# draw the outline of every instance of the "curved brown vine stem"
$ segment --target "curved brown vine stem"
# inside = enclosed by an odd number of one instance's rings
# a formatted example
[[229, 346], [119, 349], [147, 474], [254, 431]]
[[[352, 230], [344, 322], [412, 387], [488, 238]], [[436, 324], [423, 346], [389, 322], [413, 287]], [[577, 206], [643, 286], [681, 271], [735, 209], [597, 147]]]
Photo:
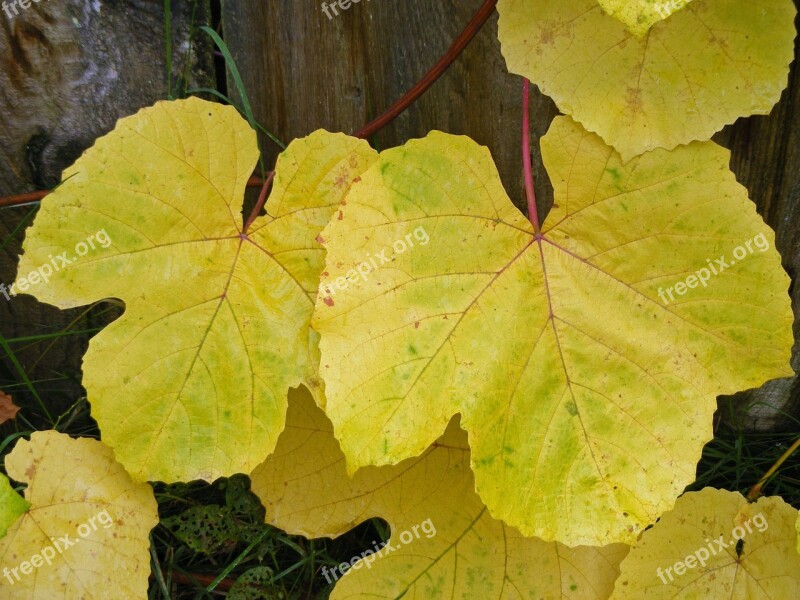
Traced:
[[780, 467], [800, 446], [800, 436], [795, 441], [772, 466], [756, 484], [751, 487], [747, 495], [747, 499], [751, 501], [757, 500], [762, 494], [763, 487], [766, 483], [777, 471]]
[[[52, 190], [40, 190], [21, 194], [0, 197], [0, 207], [20, 206], [37, 202], [52, 192]], [[254, 175], [250, 177], [247, 183], [247, 187], [260, 187], [264, 184], [264, 180], [260, 177]]]
[[422, 95], [446, 70], [457, 58], [483, 26], [495, 8], [498, 0], [485, 0], [468, 24], [449, 49], [425, 75], [422, 79], [409, 90], [396, 102], [377, 118], [371, 121], [353, 134], [355, 137], [366, 138], [374, 134], [402, 113]]
[[0, 197], [0, 207], [22, 205], [37, 202], [51, 192], [48, 190], [42, 190], [40, 191], [31, 192], [15, 195]]
[[267, 192], [269, 189], [275, 175], [275, 170], [268, 172], [266, 179], [263, 183], [257, 202], [250, 214], [249, 218], [246, 222], [242, 231], [242, 235], [246, 235], [249, 228], [253, 222], [258, 216], [264, 205], [267, 198]]
[[532, 170], [530, 143], [530, 87], [528, 79], [523, 79], [523, 86], [522, 119], [522, 152], [523, 168], [529, 220], [533, 226], [535, 235], [538, 240], [541, 236], [540, 225], [536, 201]]

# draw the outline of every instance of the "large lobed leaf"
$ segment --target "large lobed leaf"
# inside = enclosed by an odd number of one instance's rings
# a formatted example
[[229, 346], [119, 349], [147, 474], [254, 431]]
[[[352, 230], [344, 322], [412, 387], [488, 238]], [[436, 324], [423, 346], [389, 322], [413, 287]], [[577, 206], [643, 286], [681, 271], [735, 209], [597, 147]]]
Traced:
[[[676, 497], [692, 479], [703, 446], [712, 436], [711, 419], [717, 395], [755, 386], [769, 378], [789, 375], [792, 315], [787, 291], [789, 283], [773, 245], [774, 237], [727, 166], [729, 153], [712, 143], [696, 143], [671, 152], [657, 150], [624, 164], [618, 154], [566, 116], [556, 120], [542, 142], [544, 161], [555, 187], [555, 203], [539, 237], [506, 196], [489, 153], [469, 139], [436, 132], [385, 153], [350, 191], [340, 213], [321, 234], [328, 253], [312, 326], [321, 333], [322, 372], [327, 392], [326, 409], [352, 472], [362, 466], [392, 464], [417, 455], [441, 435], [453, 414], [460, 413], [469, 437], [477, 491], [494, 516], [531, 535], [572, 545], [635, 541], [641, 530], [672, 506]], [[730, 266], [700, 286], [694, 274], [722, 255]], [[670, 302], [666, 290], [690, 276], [695, 284]], [[748, 242], [754, 251], [735, 265], [730, 253]], [[352, 275], [378, 255], [386, 259], [364, 277]], [[401, 252], [398, 240], [415, 244]]]
[[622, 562], [622, 572], [615, 585], [612, 600], [637, 600], [644, 598], [655, 600], [691, 599], [716, 600], [786, 600], [800, 598], [800, 558], [795, 551], [795, 526], [797, 511], [778, 497], [765, 497], [752, 504], [739, 493], [707, 488], [699, 492], [688, 493], [678, 499], [673, 510], [665, 514], [642, 538]]
[[30, 507], [9, 529], [7, 536], [0, 540], [0, 596], [5, 600], [52, 600], [56, 598], [94, 600], [127, 600], [146, 597], [150, 571], [149, 532], [158, 522], [157, 505], [149, 484], [133, 482], [122, 466], [115, 461], [112, 451], [101, 442], [85, 438], [76, 440], [55, 431], [33, 433], [29, 442], [21, 439], [4, 461], [11, 477], [28, 485], [25, 495]]
[[[125, 314], [93, 339], [84, 361], [84, 383], [103, 437], [133, 476], [141, 480], [208, 480], [238, 472], [249, 472], [270, 453], [284, 424], [287, 390], [315, 374], [317, 362], [308, 327], [323, 254], [315, 239], [353, 179], [376, 158], [365, 141], [320, 131], [292, 143], [278, 160], [273, 188], [263, 215], [244, 234], [241, 211], [245, 186], [258, 158], [255, 134], [234, 108], [194, 99], [161, 103], [120, 121], [112, 133], [102, 138], [64, 173], [65, 182], [44, 202], [24, 245], [20, 276], [66, 251], [73, 261], [30, 290], [39, 300], [66, 308], [116, 296], [126, 302]], [[101, 243], [94, 241], [95, 250], [76, 257], [73, 249], [102, 230]]]
[[[521, 536], [516, 530], [492, 518], [474, 491], [466, 436], [454, 419], [445, 432], [423, 455], [394, 466], [364, 468], [350, 478], [329, 421], [305, 389], [291, 391], [286, 428], [280, 438], [274, 454], [252, 474], [253, 491], [260, 496], [267, 510], [267, 521], [292, 533], [315, 537], [340, 535], [366, 519], [378, 517], [388, 520], [393, 533], [383, 551], [352, 562], [343, 579], [339, 570], [318, 575], [337, 582], [331, 600], [370, 598], [418, 598], [428, 600], [459, 598], [498, 600], [530, 598], [570, 598], [576, 600], [605, 600], [611, 593], [621, 559], [629, 552], [625, 545], [568, 548], [560, 544]], [[374, 540], [364, 549], [374, 553], [378, 545]]]
[[[619, 20], [606, 14], [596, 0], [499, 0], [499, 36], [509, 71], [528, 77], [564, 111], [616, 148], [625, 160], [653, 148], [670, 148], [696, 140], [708, 140], [712, 134], [741, 116], [769, 113], [787, 82], [789, 66], [794, 56], [794, 19], [796, 11], [792, 0], [697, 0], [653, 27], [641, 38], [634, 36]], [[627, 2], [629, 9], [640, 2]]]

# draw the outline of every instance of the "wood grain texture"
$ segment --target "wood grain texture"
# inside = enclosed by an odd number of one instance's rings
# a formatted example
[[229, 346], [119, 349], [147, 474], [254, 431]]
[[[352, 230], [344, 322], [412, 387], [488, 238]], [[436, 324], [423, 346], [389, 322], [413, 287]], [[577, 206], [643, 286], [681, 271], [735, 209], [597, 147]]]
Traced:
[[[447, 49], [480, 5], [482, 0], [363, 0], [330, 19], [322, 12], [320, 0], [263, 1], [253, 0], [223, 0], [222, 12], [225, 37], [243, 77], [247, 92], [259, 122], [286, 142], [320, 128], [351, 133], [382, 112], [416, 82]], [[521, 78], [507, 73], [497, 37], [496, 13], [459, 59], [419, 101], [373, 139], [377, 149], [395, 146], [434, 129], [468, 135], [491, 150], [502, 180], [513, 202], [524, 212], [525, 203], [520, 153]], [[795, 61], [790, 86], [770, 116], [742, 119], [719, 134], [716, 140], [732, 149], [732, 168], [767, 221], [777, 232], [777, 244], [794, 282], [800, 267], [800, 92]], [[750, 429], [798, 427], [777, 412], [783, 409], [798, 410], [800, 392], [796, 378], [771, 382], [756, 391], [739, 394], [733, 399], [734, 412], [724, 411], [726, 421], [743, 419]], [[552, 188], [542, 166], [537, 143], [558, 111], [551, 101], [537, 92], [532, 97], [532, 132], [534, 172], [540, 215], [546, 215], [553, 201]], [[279, 149], [262, 137], [268, 164], [273, 164]], [[800, 290], [795, 284], [791, 290], [796, 315], [800, 309]], [[796, 344], [792, 366], [800, 369]], [[800, 328], [796, 323], [795, 337], [800, 339]]]
[[[317, 0], [294, 0], [290, 2], [223, 1], [223, 25], [227, 41], [242, 75], [258, 120], [284, 141], [305, 135], [318, 128], [351, 133], [381, 113], [421, 78], [457, 37], [482, 2], [478, 0], [457, 2], [452, 0], [364, 0], [329, 20]], [[497, 17], [496, 12], [454, 65], [418, 102], [373, 138], [377, 149], [404, 143], [407, 139], [424, 136], [432, 129], [470, 136], [480, 143], [489, 146], [511, 199], [521, 208], [525, 206], [520, 152], [522, 79], [507, 72], [496, 35]], [[544, 133], [556, 111], [551, 101], [536, 93], [533, 100], [535, 137]], [[552, 202], [552, 193], [540, 168], [536, 172], [541, 206]], [[275, 159], [277, 148], [265, 140], [263, 146], [270, 164]]]

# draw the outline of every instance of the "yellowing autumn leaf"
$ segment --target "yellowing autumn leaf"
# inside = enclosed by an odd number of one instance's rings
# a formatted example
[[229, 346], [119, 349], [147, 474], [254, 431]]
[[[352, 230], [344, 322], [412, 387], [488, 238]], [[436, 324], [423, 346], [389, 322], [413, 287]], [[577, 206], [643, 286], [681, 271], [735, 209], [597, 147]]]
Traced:
[[12, 487], [7, 477], [0, 472], [0, 538], [6, 535], [9, 526], [16, 521], [18, 517], [28, 509], [29, 505]]
[[621, 22], [605, 13], [596, 0], [499, 0], [499, 36], [508, 69], [533, 81], [564, 111], [617, 149], [625, 161], [645, 151], [661, 147], [669, 149], [696, 140], [710, 139], [712, 134], [741, 116], [769, 113], [787, 82], [789, 64], [793, 60], [795, 7], [792, 0], [706, 0], [691, 3], [637, 39]]
[[158, 522], [156, 502], [150, 485], [133, 482], [122, 466], [115, 461], [112, 450], [97, 440], [77, 439], [52, 431], [33, 433], [30, 442], [21, 439], [4, 461], [11, 477], [28, 485], [25, 495], [31, 507], [9, 529], [7, 536], [0, 540], [0, 597], [9, 600], [51, 600], [55, 598], [97, 600], [128, 600], [146, 597], [150, 571], [149, 532]]
[[797, 545], [797, 551], [800, 555], [800, 513], [799, 513], [796, 521], [796, 525]]
[[648, 153], [624, 165], [618, 154], [567, 117], [561, 117], [542, 140], [544, 162], [555, 187], [555, 203], [539, 235], [508, 199], [488, 151], [468, 138], [438, 133], [385, 152], [352, 188], [340, 213], [321, 234], [328, 252], [312, 326], [321, 333], [321, 374], [326, 384], [327, 410], [352, 472], [362, 466], [393, 464], [420, 454], [441, 435], [453, 415], [459, 412], [469, 437], [477, 490], [493, 516], [531, 535], [572, 545], [635, 541], [640, 531], [664, 512], [693, 477], [703, 446], [711, 437], [716, 395], [756, 386], [767, 379], [789, 375], [792, 315], [788, 293], [789, 280], [773, 247], [774, 236], [728, 168], [729, 152], [710, 142]]
[[674, 509], [663, 516], [643, 537], [622, 562], [622, 573], [616, 583], [612, 598], [616, 600], [663, 599], [744, 600], [779, 600], [800, 598], [800, 558], [794, 550], [795, 542], [794, 527], [797, 511], [778, 497], [764, 497], [751, 504], [739, 493], [707, 488], [699, 492], [688, 493], [678, 499]]
[[597, 0], [602, 8], [610, 15], [623, 22], [634, 35], [641, 37], [656, 23], [666, 18], [685, 7], [691, 0]]
[[606, 599], [611, 593], [618, 565], [629, 549], [622, 545], [571, 548], [521, 536], [517, 531], [492, 518], [474, 491], [466, 435], [453, 420], [442, 437], [420, 457], [392, 466], [361, 469], [351, 480], [347, 475], [344, 458], [333, 435], [330, 422], [316, 405], [306, 389], [291, 391], [286, 430], [280, 437], [275, 453], [252, 474], [252, 488], [267, 508], [267, 521], [291, 532], [312, 537], [340, 535], [366, 519], [378, 517], [388, 520], [393, 533], [385, 548], [373, 541], [350, 565], [324, 570], [319, 576], [337, 584], [331, 600], [350, 598], [471, 598], [505, 600], [511, 598], [573, 598], [577, 600]]
[[65, 182], [45, 200], [26, 241], [15, 290], [32, 292], [39, 300], [66, 308], [116, 296], [126, 302], [125, 314], [93, 339], [84, 361], [84, 385], [104, 439], [136, 480], [207, 480], [252, 469], [270, 453], [284, 424], [287, 390], [313, 375], [317, 367], [308, 327], [324, 253], [315, 239], [353, 179], [376, 158], [365, 141], [320, 131], [292, 143], [278, 160], [273, 189], [266, 206], [267, 215], [256, 219], [248, 231], [243, 232], [242, 204], [245, 186], [258, 157], [255, 134], [234, 108], [194, 99], [161, 103], [120, 121], [114, 131], [101, 139], [64, 173]]

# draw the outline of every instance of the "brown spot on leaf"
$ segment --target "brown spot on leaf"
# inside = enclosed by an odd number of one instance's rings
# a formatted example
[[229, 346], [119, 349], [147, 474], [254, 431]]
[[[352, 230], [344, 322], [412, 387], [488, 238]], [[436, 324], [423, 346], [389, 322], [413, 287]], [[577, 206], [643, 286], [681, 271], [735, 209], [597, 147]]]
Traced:
[[631, 88], [629, 87], [626, 92], [626, 96], [625, 100], [628, 106], [628, 110], [637, 113], [641, 112], [643, 104], [641, 97], [641, 90], [637, 88]]
[[349, 174], [348, 170], [343, 166], [341, 170], [334, 180], [334, 186], [337, 188], [343, 189], [349, 186], [351, 180]]

